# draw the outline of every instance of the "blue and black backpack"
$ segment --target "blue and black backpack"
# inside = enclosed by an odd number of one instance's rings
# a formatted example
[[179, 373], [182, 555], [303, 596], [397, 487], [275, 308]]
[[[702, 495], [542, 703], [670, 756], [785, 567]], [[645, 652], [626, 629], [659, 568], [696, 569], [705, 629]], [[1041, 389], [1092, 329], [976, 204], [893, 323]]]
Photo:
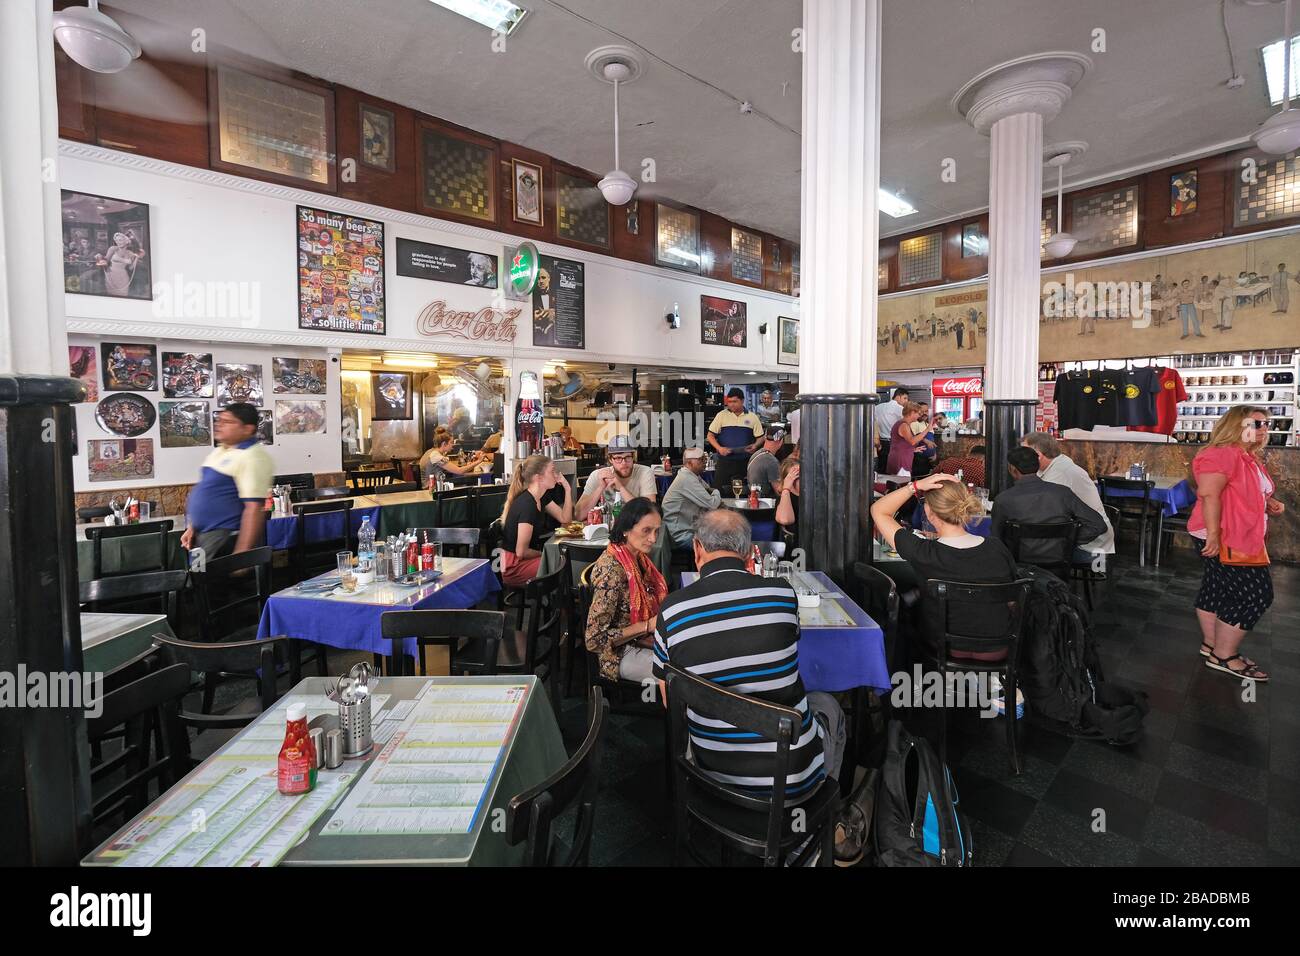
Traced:
[[972, 860], [973, 848], [969, 830], [959, 814], [957, 791], [948, 768], [941, 763], [929, 743], [908, 733], [898, 720], [889, 725], [887, 749], [875, 803], [873, 827], [877, 865], [890, 867], [907, 866], [969, 866]]

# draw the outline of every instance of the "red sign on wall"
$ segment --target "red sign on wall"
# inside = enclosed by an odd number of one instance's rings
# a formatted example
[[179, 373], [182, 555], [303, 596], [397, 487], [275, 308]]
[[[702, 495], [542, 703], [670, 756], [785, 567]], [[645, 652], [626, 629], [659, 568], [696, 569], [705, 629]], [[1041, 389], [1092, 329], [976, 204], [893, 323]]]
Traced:
[[982, 397], [982, 377], [974, 376], [972, 377], [958, 377], [934, 379], [932, 383], [932, 397]]
[[489, 341], [514, 342], [517, 330], [516, 323], [522, 313], [522, 308], [503, 310], [485, 307], [473, 312], [450, 310], [444, 300], [436, 300], [422, 309], [416, 320], [416, 328], [421, 335], [430, 336], [443, 335], [456, 338]]

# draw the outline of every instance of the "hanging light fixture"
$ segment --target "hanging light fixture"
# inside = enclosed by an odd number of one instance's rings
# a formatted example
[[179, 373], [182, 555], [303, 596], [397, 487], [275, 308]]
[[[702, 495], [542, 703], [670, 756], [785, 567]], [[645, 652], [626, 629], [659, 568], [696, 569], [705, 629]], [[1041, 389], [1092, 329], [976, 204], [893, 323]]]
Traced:
[[619, 113], [619, 85], [635, 80], [641, 73], [641, 64], [632, 48], [620, 46], [606, 46], [592, 51], [586, 58], [586, 66], [597, 78], [614, 85], [614, 167], [597, 185], [609, 205], [623, 206], [631, 199], [636, 188], [636, 183], [620, 166]]
[[[1060, 259], [1066, 257], [1074, 250], [1077, 240], [1070, 234], [1061, 230], [1063, 222], [1063, 168], [1077, 153], [1072, 149], [1061, 149], [1050, 154], [1047, 159], [1047, 165], [1057, 167], [1058, 173], [1056, 231], [1043, 245], [1048, 259]], [[1081, 148], [1076, 152], [1082, 152]]]
[[1252, 134], [1252, 139], [1258, 148], [1270, 154], [1283, 155], [1300, 148], [1300, 110], [1295, 110], [1290, 107], [1292, 51], [1291, 47], [1292, 25], [1292, 0], [1284, 0], [1283, 73], [1283, 94], [1281, 110], [1266, 121]]
[[141, 46], [120, 25], [99, 10], [97, 0], [90, 0], [87, 7], [69, 7], [54, 14], [52, 20], [55, 39], [72, 60], [87, 69], [102, 73], [115, 73], [125, 69], [134, 60], [141, 56]]

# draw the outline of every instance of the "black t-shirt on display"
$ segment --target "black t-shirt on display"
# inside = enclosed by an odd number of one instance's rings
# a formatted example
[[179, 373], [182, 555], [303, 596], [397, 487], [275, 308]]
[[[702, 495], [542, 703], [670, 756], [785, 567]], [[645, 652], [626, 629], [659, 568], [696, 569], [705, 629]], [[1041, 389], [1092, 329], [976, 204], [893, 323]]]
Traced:
[[1157, 422], [1157, 400], [1161, 393], [1159, 370], [1152, 367], [1130, 369], [1124, 376], [1120, 402], [1120, 424], [1129, 425], [1154, 426]]
[[1057, 378], [1054, 393], [1061, 430], [1076, 428], [1090, 430], [1097, 425], [1115, 426], [1123, 424], [1119, 407], [1120, 396], [1124, 394], [1125, 374], [1122, 370], [1103, 370], [1068, 371]]

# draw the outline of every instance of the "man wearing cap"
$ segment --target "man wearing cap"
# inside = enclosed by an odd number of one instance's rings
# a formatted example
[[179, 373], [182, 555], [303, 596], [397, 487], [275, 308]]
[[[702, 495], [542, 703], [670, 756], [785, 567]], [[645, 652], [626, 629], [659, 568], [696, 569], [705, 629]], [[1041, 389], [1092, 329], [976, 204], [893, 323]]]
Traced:
[[585, 483], [583, 493], [575, 508], [575, 515], [585, 515], [602, 497], [606, 490], [612, 489], [620, 493], [624, 504], [640, 496], [655, 502], [657, 495], [657, 486], [650, 466], [635, 463], [635, 452], [626, 436], [616, 435], [607, 445], [607, 458], [610, 466], [593, 471]]
[[662, 505], [664, 523], [673, 541], [674, 546], [690, 546], [693, 539], [696, 520], [701, 513], [719, 508], [722, 494], [716, 489], [710, 489], [702, 477], [705, 470], [705, 451], [697, 447], [683, 449], [683, 466], [677, 473], [665, 494]]
[[725, 492], [730, 490], [732, 479], [745, 479], [750, 454], [759, 446], [764, 431], [758, 415], [745, 410], [743, 390], [735, 386], [728, 391], [725, 401], [725, 408], [716, 415], [709, 427], [707, 439], [718, 455], [714, 479], [714, 487]]
[[778, 425], [771, 425], [766, 430], [763, 445], [750, 459], [747, 470], [747, 481], [750, 486], [757, 484], [760, 488], [760, 497], [773, 498], [777, 497], [776, 484], [778, 483], [780, 466], [777, 454], [783, 446], [785, 435], [784, 429]]

